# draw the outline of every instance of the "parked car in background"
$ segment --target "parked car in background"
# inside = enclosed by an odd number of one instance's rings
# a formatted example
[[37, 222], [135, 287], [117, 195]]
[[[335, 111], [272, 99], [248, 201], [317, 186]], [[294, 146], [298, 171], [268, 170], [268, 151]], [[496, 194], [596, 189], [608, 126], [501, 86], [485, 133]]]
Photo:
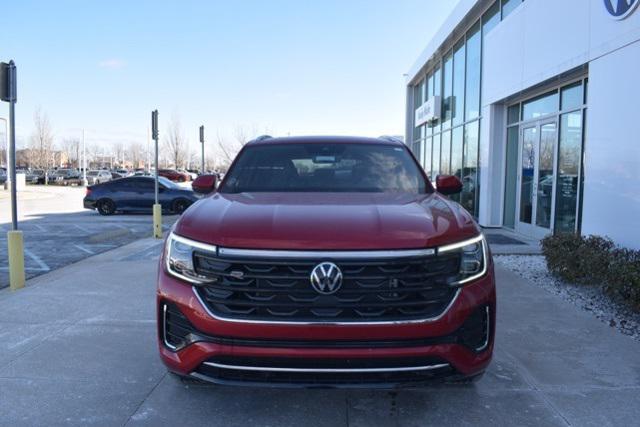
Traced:
[[129, 170], [122, 168], [118, 168], [120, 169], [116, 169], [113, 171], [119, 174], [123, 177], [126, 177], [131, 175], [131, 173]]
[[86, 173], [87, 180], [87, 184], [90, 185], [98, 184], [110, 181], [112, 178], [111, 172], [104, 170], [91, 170]]
[[76, 169], [57, 169], [54, 175], [55, 177], [55, 183], [61, 185], [81, 185], [81, 179], [80, 172]]
[[7, 173], [5, 169], [4, 168], [0, 168], [0, 184], [4, 184], [7, 180]]
[[121, 179], [119, 178], [124, 178], [124, 175], [123, 175], [119, 173], [115, 172], [111, 171], [113, 172], [108, 172], [111, 174], [112, 180]]
[[277, 138], [262, 137], [243, 146], [217, 190], [214, 176], [202, 175], [193, 182], [193, 189], [213, 194], [194, 204], [175, 224], [168, 237], [158, 263], [157, 320], [160, 358], [176, 375], [224, 384], [300, 387], [379, 387], [418, 386], [433, 380], [469, 383], [479, 378], [490, 363], [494, 346], [496, 297], [492, 257], [482, 231], [469, 212], [447, 196], [461, 192], [462, 182], [455, 176], [439, 175], [434, 188], [405, 143], [387, 138], [321, 137]]
[[[154, 179], [150, 177], [127, 177], [87, 187], [84, 203], [84, 208], [97, 210], [101, 215], [109, 215], [119, 212], [151, 212], [154, 203], [155, 185]], [[191, 204], [200, 198], [191, 189], [181, 187], [163, 177], [159, 177], [159, 202], [165, 212], [180, 214], [188, 208]]]
[[191, 178], [189, 174], [181, 172], [176, 170], [170, 169], [158, 169], [158, 175], [166, 178], [172, 181], [177, 182], [188, 182]]
[[39, 179], [39, 175], [38, 175], [32, 170], [27, 169], [24, 173], [25, 173], [25, 183], [30, 184], [37, 184]]

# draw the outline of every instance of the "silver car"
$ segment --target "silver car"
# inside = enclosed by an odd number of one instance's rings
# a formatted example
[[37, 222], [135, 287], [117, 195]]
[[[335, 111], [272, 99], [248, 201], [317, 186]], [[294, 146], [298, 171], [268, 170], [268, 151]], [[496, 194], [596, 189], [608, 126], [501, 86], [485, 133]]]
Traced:
[[88, 185], [92, 185], [110, 181], [112, 178], [111, 172], [104, 170], [89, 170], [86, 176]]

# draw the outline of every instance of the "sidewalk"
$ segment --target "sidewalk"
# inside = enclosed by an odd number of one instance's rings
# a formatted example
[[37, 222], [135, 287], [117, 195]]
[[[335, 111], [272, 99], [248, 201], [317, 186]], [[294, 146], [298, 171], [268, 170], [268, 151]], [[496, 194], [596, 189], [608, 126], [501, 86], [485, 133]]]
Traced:
[[496, 355], [486, 376], [474, 386], [436, 386], [424, 390], [404, 391], [283, 390], [197, 386], [186, 386], [168, 374], [157, 356], [155, 324], [155, 277], [160, 241], [146, 238], [30, 280], [25, 289], [15, 292], [0, 290], [0, 426], [35, 425], [239, 425], [371, 426], [382, 425], [561, 425], [635, 425], [640, 413], [640, 344], [506, 270], [498, 269], [498, 329]]

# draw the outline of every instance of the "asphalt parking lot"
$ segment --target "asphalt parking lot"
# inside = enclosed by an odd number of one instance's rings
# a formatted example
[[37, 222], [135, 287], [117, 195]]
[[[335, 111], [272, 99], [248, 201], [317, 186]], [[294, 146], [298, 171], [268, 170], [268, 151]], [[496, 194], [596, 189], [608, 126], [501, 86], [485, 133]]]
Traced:
[[[150, 215], [116, 215], [107, 217], [101, 216], [96, 212], [82, 209], [82, 199], [84, 192], [82, 188], [30, 186], [19, 197], [20, 201], [19, 210], [20, 217], [19, 228], [23, 233], [25, 252], [25, 274], [28, 279], [57, 269], [93, 255], [98, 254], [151, 235], [152, 231], [152, 219]], [[9, 214], [9, 198], [0, 198], [0, 248], [6, 248], [6, 233], [11, 227]], [[0, 253], [0, 288], [9, 286], [7, 251], [3, 249]], [[164, 216], [165, 230], [176, 220], [177, 216]]]
[[636, 425], [640, 412], [640, 344], [575, 307], [504, 269], [497, 268], [498, 301], [496, 351], [485, 378], [470, 386], [434, 386], [418, 390], [379, 391], [357, 390], [300, 390], [245, 388], [185, 384], [168, 374], [157, 354], [155, 308], [155, 276], [161, 243], [152, 239], [143, 239], [29, 280], [26, 288], [17, 292], [0, 289], [0, 426], [35, 425], [87, 425], [110, 426], [132, 425], [309, 426], [417, 426], [432, 425], [515, 426], [618, 426]]

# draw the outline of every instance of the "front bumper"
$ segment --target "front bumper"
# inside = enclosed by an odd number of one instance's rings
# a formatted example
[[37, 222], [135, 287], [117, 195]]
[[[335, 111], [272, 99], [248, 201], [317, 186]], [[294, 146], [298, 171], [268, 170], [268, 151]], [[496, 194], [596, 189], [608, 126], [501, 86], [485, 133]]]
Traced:
[[[159, 267], [157, 300], [158, 312], [158, 340], [161, 359], [172, 372], [216, 383], [289, 387], [377, 387], [390, 388], [419, 385], [438, 379], [454, 379], [472, 377], [482, 373], [490, 362], [493, 350], [495, 329], [495, 289], [493, 265], [489, 267], [487, 274], [480, 279], [462, 288], [456, 300], [442, 316], [433, 321], [359, 325], [312, 324], [306, 325], [249, 323], [215, 319], [204, 308], [190, 286], [167, 274]], [[166, 307], [181, 314], [191, 330], [182, 344], [171, 349], [165, 342]], [[480, 313], [487, 313], [486, 343], [476, 350], [465, 344], [461, 337], [468, 320]]]

